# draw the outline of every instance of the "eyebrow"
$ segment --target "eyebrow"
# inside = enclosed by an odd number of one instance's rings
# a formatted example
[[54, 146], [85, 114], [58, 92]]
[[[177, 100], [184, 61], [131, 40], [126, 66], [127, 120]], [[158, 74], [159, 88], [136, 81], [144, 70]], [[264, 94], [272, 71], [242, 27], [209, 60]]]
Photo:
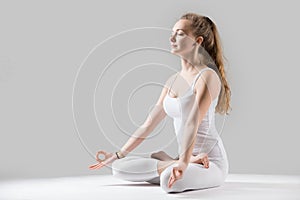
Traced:
[[[181, 30], [185, 32], [185, 30], [183, 29], [176, 29], [176, 31], [179, 30]], [[172, 31], [174, 31], [173, 29]]]

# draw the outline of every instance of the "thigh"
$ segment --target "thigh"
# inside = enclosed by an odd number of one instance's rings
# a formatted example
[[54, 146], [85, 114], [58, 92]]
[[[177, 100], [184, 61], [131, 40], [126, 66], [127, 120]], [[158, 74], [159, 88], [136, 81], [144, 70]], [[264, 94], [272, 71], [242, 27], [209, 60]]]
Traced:
[[222, 171], [214, 162], [210, 162], [210, 164], [209, 168], [204, 168], [204, 166], [199, 164], [191, 163], [190, 162], [188, 166], [184, 173], [182, 178], [176, 181], [171, 188], [168, 188], [168, 182], [171, 172], [173, 168], [176, 164], [174, 164], [168, 167], [163, 171], [161, 175], [160, 182], [162, 189], [166, 191], [167, 192], [181, 192], [185, 190], [194, 189], [201, 189], [219, 186], [224, 182], [224, 176]]
[[125, 173], [152, 173], [153, 171], [157, 172], [157, 165], [158, 160], [150, 158], [148, 158], [137, 156], [129, 156], [124, 158], [115, 160], [112, 164], [113, 171], [114, 170], [116, 170], [121, 171]]
[[155, 159], [136, 156], [129, 156], [124, 158], [116, 160], [112, 163], [112, 172], [114, 176], [125, 180], [136, 181], [146, 181], [154, 178], [159, 176], [157, 169], [158, 160]]

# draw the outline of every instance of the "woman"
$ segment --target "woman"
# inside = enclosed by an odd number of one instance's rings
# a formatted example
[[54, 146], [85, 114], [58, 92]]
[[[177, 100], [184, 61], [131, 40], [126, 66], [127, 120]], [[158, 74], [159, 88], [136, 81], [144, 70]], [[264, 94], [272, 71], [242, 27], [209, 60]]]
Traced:
[[[222, 185], [228, 173], [228, 162], [226, 153], [221, 139], [215, 127], [215, 112], [222, 114], [228, 114], [230, 107], [230, 89], [226, 79], [224, 68], [222, 51], [220, 40], [216, 26], [208, 17], [192, 13], [186, 13], [175, 23], [170, 40], [172, 53], [181, 57], [181, 71], [171, 76], [167, 81], [155, 106], [142, 126], [138, 128], [135, 132], [119, 152], [113, 153], [109, 153], [101, 151], [96, 154], [105, 154], [106, 160], [97, 160], [100, 162], [89, 167], [92, 169], [98, 169], [112, 162], [112, 172], [114, 176], [125, 180], [134, 181], [145, 181], [155, 184], [159, 184], [164, 191], [169, 192], [181, 192], [187, 190], [200, 189], [214, 187]], [[127, 154], [137, 147], [161, 121], [167, 115], [172, 117], [177, 138], [178, 144], [178, 158], [173, 158], [162, 151], [151, 154], [151, 158], [147, 158], [135, 156], [127, 156]]]

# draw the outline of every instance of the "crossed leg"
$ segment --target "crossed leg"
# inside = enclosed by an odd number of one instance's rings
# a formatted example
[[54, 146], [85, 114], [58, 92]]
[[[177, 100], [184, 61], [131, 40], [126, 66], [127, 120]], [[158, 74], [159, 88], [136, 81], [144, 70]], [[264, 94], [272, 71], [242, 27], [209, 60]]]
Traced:
[[[160, 184], [161, 180], [160, 176], [167, 168], [179, 161], [174, 159], [165, 153], [163, 152], [158, 152], [151, 155], [151, 158], [146, 158], [135, 156], [131, 156], [116, 160], [112, 164], [112, 171], [114, 176], [125, 180], [134, 181], [145, 181], [154, 184]], [[203, 158], [198, 160], [194, 160], [197, 162], [203, 162]]]
[[[161, 172], [169, 166], [175, 163], [178, 159], [178, 157], [174, 158], [173, 158], [163, 151], [158, 151], [160, 152], [153, 153], [151, 154], [151, 158], [153, 158], [159, 160], [158, 165], [158, 172], [160, 176]], [[200, 164], [204, 165], [205, 168], [208, 168], [209, 166], [209, 160], [207, 154], [200, 154], [196, 156], [192, 156], [190, 163]]]

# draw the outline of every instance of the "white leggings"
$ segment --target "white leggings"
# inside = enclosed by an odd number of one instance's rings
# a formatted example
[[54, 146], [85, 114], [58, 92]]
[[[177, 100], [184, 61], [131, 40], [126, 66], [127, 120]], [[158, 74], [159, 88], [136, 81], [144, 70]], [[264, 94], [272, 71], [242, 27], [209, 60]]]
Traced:
[[112, 172], [113, 176], [121, 179], [130, 181], [139, 182], [145, 181], [154, 184], [158, 184], [166, 192], [181, 192], [187, 190], [201, 189], [215, 187], [222, 185], [224, 182], [228, 173], [228, 165], [227, 160], [221, 161], [209, 161], [209, 168], [206, 168], [201, 164], [190, 163], [184, 173], [182, 178], [178, 180], [173, 184], [171, 188], [168, 188], [168, 182], [171, 172], [172, 168], [177, 164], [175, 163], [169, 166], [159, 175], [157, 169], [157, 165], [159, 160], [155, 159], [136, 156], [129, 156], [124, 158], [116, 160], [112, 163]]

